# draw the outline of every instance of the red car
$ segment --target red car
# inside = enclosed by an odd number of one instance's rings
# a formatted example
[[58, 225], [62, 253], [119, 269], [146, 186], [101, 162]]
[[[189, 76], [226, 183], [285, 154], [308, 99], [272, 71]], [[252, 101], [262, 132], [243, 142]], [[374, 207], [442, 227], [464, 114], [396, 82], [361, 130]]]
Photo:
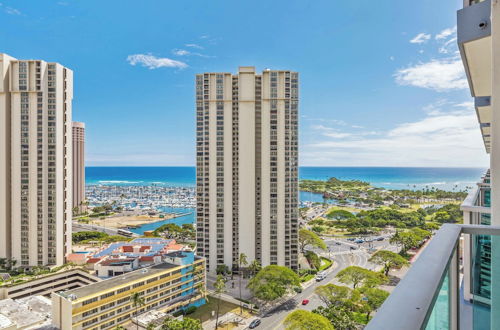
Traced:
[[302, 305], [306, 305], [310, 302], [309, 301], [308, 299], [304, 299], [302, 302]]

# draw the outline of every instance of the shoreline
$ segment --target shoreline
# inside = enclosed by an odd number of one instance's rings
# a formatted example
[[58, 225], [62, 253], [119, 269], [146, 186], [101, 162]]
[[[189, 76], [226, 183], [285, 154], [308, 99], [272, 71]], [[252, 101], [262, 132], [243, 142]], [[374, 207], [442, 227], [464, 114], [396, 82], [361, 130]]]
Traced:
[[118, 229], [138, 229], [145, 225], [158, 223], [159, 222], [171, 220], [182, 217], [192, 214], [192, 212], [184, 212], [182, 213], [167, 213], [164, 217], [144, 215], [127, 215], [114, 217], [110, 217], [103, 219], [89, 220], [89, 224], [91, 224], [109, 228]]

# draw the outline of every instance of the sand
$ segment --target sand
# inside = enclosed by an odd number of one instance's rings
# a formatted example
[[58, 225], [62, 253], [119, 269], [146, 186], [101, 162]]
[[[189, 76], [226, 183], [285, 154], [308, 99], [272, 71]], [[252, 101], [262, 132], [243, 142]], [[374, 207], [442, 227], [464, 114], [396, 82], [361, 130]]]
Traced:
[[158, 216], [140, 215], [114, 216], [108, 217], [104, 219], [94, 218], [89, 218], [89, 224], [91, 224], [109, 228], [126, 228], [129, 226], [139, 226], [144, 224], [157, 222], [175, 218], [179, 216], [174, 214], [166, 214], [162, 219]]

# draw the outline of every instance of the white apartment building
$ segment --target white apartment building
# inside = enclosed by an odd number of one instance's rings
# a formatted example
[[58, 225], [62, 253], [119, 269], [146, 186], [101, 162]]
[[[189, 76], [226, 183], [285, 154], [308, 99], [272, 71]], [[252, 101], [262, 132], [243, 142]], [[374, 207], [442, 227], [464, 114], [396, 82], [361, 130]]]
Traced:
[[274, 264], [297, 268], [298, 244], [298, 72], [266, 70], [257, 75], [254, 67], [240, 67], [238, 74], [224, 73], [205, 73], [196, 75], [197, 149], [197, 254], [206, 258], [208, 272], [214, 273], [218, 265], [226, 265], [230, 268], [237, 269], [239, 254], [244, 253], [250, 262], [257, 259], [263, 266]]
[[78, 207], [81, 212], [86, 206], [84, 205], [85, 197], [85, 124], [82, 122], [73, 122], [72, 129], [72, 155], [73, 159], [72, 162], [73, 166], [72, 173], [73, 174], [72, 181], [73, 179], [72, 185], [73, 189], [72, 202], [73, 207]]
[[44, 265], [62, 265], [65, 261], [65, 255], [71, 250], [72, 166], [72, 122], [73, 72], [57, 63], [50, 63], [40, 60], [18, 60], [0, 52], [0, 258], [8, 258], [16, 260], [16, 266], [26, 267]]

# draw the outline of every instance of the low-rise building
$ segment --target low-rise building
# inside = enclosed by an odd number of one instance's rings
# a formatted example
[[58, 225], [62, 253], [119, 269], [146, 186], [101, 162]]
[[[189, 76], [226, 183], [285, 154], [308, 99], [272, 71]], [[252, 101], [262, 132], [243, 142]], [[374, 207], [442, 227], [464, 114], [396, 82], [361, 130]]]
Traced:
[[57, 291], [68, 290], [77, 288], [100, 281], [100, 279], [81, 269], [76, 268], [76, 269], [67, 270], [40, 276], [24, 282], [11, 284], [5, 284], [0, 287], [0, 299], [5, 299], [9, 298], [14, 299], [19, 299], [35, 295], [50, 296], [51, 293]]
[[7, 299], [0, 300], [0, 330], [11, 329], [39, 329], [51, 326], [51, 300], [42, 296], [32, 296], [15, 300], [9, 298]]
[[[132, 317], [154, 309], [166, 313], [172, 313], [193, 305], [198, 306], [205, 303], [205, 259], [195, 256], [193, 252], [182, 251], [164, 254], [163, 263], [140, 269], [117, 276], [77, 289], [54, 293], [52, 295], [52, 314], [53, 324], [61, 329], [109, 329], [130, 322]], [[131, 299], [132, 293], [137, 293], [143, 298], [144, 304], [136, 307]]]

